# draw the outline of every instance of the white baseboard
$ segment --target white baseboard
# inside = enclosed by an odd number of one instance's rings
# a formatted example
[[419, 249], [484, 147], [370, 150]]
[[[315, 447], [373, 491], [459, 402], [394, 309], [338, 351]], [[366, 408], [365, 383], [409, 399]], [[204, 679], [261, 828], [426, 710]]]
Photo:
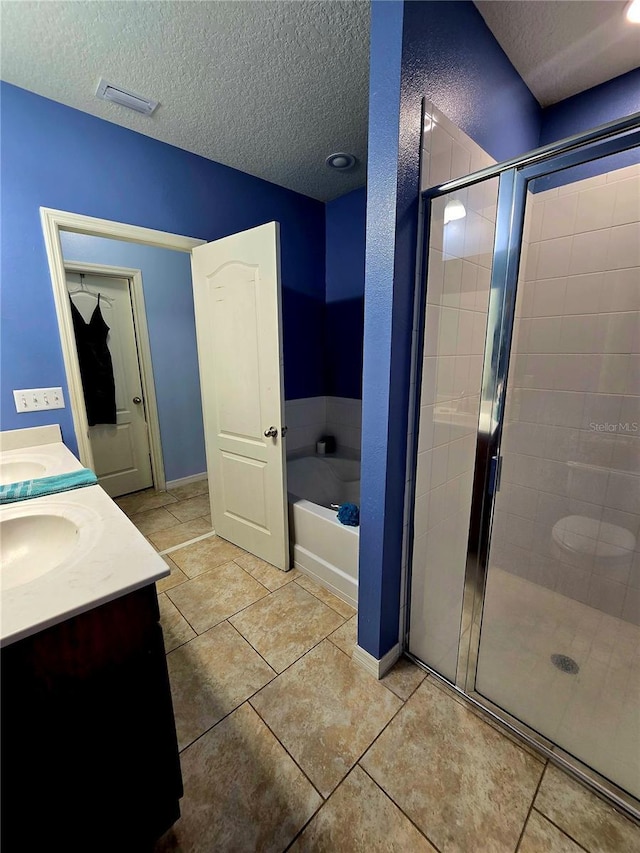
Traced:
[[398, 643], [384, 655], [382, 659], [377, 659], [356, 644], [353, 653], [352, 658], [377, 679], [381, 679], [392, 667], [401, 656], [402, 650], [400, 643]]
[[206, 479], [208, 475], [207, 472], [200, 473], [177, 479], [166, 482], [166, 489], [171, 489], [180, 486]]

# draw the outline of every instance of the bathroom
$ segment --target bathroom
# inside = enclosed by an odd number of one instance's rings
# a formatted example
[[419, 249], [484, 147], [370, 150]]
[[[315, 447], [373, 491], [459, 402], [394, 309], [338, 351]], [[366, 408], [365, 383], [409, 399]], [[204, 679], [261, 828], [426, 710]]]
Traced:
[[[371, 668], [397, 655], [406, 609], [403, 570], [411, 559], [410, 546], [403, 543], [412, 522], [404, 495], [407, 483], [406, 448], [411, 445], [411, 359], [415, 250], [422, 97], [426, 95], [497, 162], [555, 140], [637, 111], [637, 71], [601, 86], [561, 107], [539, 108], [487, 32], [472, 4], [461, 4], [457, 18], [442, 4], [411, 3], [397, 9], [374, 7], [371, 35], [371, 79], [383, 94], [371, 101], [367, 201], [369, 209], [364, 335], [361, 510], [358, 644]], [[176, 148], [156, 154], [155, 142], [10, 86], [3, 86], [3, 107], [17, 133], [4, 144], [8, 173], [2, 194], [11, 216], [5, 215], [3, 322], [3, 430], [42, 423], [45, 415], [22, 416], [21, 422], [11, 411], [10, 388], [65, 384], [38, 212], [40, 205], [209, 239], [256, 225], [256, 217], [282, 222], [283, 278], [296, 284], [289, 296], [295, 315], [332, 312], [328, 253], [326, 277], [306, 274], [324, 254], [313, 242], [325, 218], [319, 204], [271, 187], [271, 198], [247, 176], [238, 178], [244, 191], [259, 190], [259, 214], [231, 211], [225, 224], [200, 186], [208, 186], [214, 196], [221, 167], [189, 159]], [[312, 378], [307, 385], [295, 385], [288, 400], [323, 397], [359, 399], [353, 388], [340, 385], [344, 363], [354, 364], [352, 345], [332, 332], [325, 346], [326, 365], [318, 365], [302, 323], [296, 326], [293, 363]], [[328, 398], [311, 416], [303, 411], [286, 419], [291, 431], [304, 428], [318, 416], [324, 431], [340, 436], [340, 427], [357, 448], [357, 413], [340, 415]], [[171, 204], [154, 190], [157, 168], [174, 175], [178, 202]], [[435, 56], [455, 69], [457, 93], [438, 74]], [[118, 168], [106, 176], [97, 167], [110, 156], [117, 158]], [[67, 412], [63, 414], [63, 430], [73, 447], [73, 428]], [[417, 65], [430, 80], [428, 87], [409, 73]], [[23, 145], [34, 129], [49, 142]], [[510, 92], [499, 103], [492, 94], [501, 84]], [[27, 353], [20, 344], [26, 331], [34, 342]], [[415, 42], [403, 44], [403, 27], [414, 34]], [[384, 90], [390, 74], [395, 74], [397, 89]], [[141, 183], [150, 191], [131, 195], [130, 188]], [[79, 147], [77, 140], [91, 137], [93, 149]], [[20, 289], [7, 284], [21, 270]], [[303, 273], [295, 269], [299, 259], [309, 261]], [[467, 112], [468, 103], [479, 103], [478, 111]], [[287, 230], [297, 236], [286, 247]], [[320, 310], [320, 292], [326, 296]]]

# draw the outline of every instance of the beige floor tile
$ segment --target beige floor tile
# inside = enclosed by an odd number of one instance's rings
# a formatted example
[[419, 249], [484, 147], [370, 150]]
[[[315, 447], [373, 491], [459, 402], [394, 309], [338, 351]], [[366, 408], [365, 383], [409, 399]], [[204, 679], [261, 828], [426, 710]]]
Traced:
[[163, 507], [158, 508], [135, 514], [131, 516], [131, 521], [143, 535], [147, 536], [170, 527], [174, 527], [178, 523], [175, 517]]
[[517, 853], [583, 853], [583, 849], [576, 844], [566, 835], [558, 829], [543, 816], [532, 810]]
[[414, 664], [406, 658], [401, 657], [387, 674], [381, 679], [381, 683], [405, 701], [426, 678], [427, 673]]
[[434, 847], [430, 844], [362, 769], [356, 766], [315, 816], [290, 849], [291, 853], [377, 853], [437, 853]]
[[274, 591], [301, 576], [297, 569], [292, 569], [287, 572], [282, 571], [263, 560], [251, 554], [245, 552], [234, 560], [246, 571], [271, 591]]
[[208, 494], [201, 494], [201, 495], [177, 502], [173, 504], [169, 507], [169, 511], [181, 522], [189, 521], [202, 516], [210, 511], [210, 502]]
[[176, 502], [176, 499], [166, 491], [157, 491], [153, 489], [150, 489], [120, 497], [115, 499], [116, 504], [129, 516], [149, 510], [167, 506]]
[[328, 796], [401, 706], [401, 700], [381, 685], [328, 641], [324, 641], [252, 698], [251, 703], [322, 794]]
[[322, 802], [321, 798], [251, 707], [244, 704], [188, 748], [181, 757], [185, 795], [181, 802], [181, 817], [156, 847], [156, 853], [187, 853], [282, 853]]
[[275, 673], [229, 623], [225, 621], [170, 653], [167, 658], [179, 748], [183, 749], [258, 690], [274, 677]]
[[310, 592], [345, 618], [348, 619], [355, 615], [356, 610], [348, 604], [302, 573], [296, 581], [305, 589]]
[[244, 553], [242, 549], [215, 535], [172, 552], [171, 556], [174, 561], [188, 576], [192, 578], [218, 566], [233, 560]]
[[550, 763], [547, 767], [534, 807], [591, 853], [620, 853], [620, 851], [640, 851], [640, 828], [583, 786]]
[[233, 562], [227, 562], [188, 582], [169, 590], [165, 595], [169, 596], [188, 620], [199, 635], [203, 632], [267, 595], [268, 591]]
[[335, 631], [327, 637], [332, 642], [346, 654], [350, 657], [352, 657], [355, 645], [357, 641], [357, 615], [351, 618]]
[[166, 593], [161, 593], [158, 598], [160, 613], [160, 620], [163, 632], [165, 648], [166, 653], [171, 651], [196, 636], [195, 632], [176, 607], [172, 601], [168, 599]]
[[208, 481], [206, 478], [199, 480], [169, 489], [168, 492], [178, 500], [181, 501], [204, 494], [208, 494], [209, 490]]
[[502, 737], [510, 741], [517, 747], [527, 753], [536, 760], [546, 764], [546, 760], [541, 756], [540, 751], [531, 746], [519, 736], [512, 732], [503, 724], [491, 716], [488, 711], [470, 703], [464, 696], [449, 685], [433, 678], [433, 685], [453, 701], [459, 704], [466, 710], [473, 714], [496, 731]]
[[188, 541], [211, 531], [211, 528], [202, 517], [187, 522], [181, 523], [174, 517], [174, 526], [152, 533], [148, 537], [154, 546], [161, 551], [170, 548]]
[[341, 624], [342, 617], [295, 583], [286, 585], [229, 620], [277, 672], [281, 672], [324, 638]]
[[169, 576], [156, 581], [156, 589], [159, 594], [178, 585], [187, 581], [188, 577], [173, 563], [169, 556], [163, 556], [162, 558], [169, 567], [172, 573]]
[[[361, 761], [362, 766], [440, 850], [464, 853], [481, 849], [495, 853], [513, 853], [525, 821], [544, 766], [497, 732], [426, 679]], [[478, 848], [478, 839], [483, 839], [484, 848]]]

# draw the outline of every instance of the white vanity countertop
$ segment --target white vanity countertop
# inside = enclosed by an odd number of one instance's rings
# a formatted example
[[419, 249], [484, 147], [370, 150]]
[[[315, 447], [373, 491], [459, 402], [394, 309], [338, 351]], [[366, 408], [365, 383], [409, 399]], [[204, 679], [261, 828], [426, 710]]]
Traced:
[[16, 482], [13, 472], [17, 467], [32, 464], [35, 468], [26, 472], [23, 479], [32, 479], [48, 477], [80, 470], [84, 467], [67, 447], [61, 442], [51, 443], [0, 451], [0, 485], [9, 482]]
[[[18, 540], [23, 534], [27, 552], [20, 565], [27, 566], [28, 578], [13, 568], [9, 559], [0, 571], [0, 582], [2, 586], [0, 645], [4, 646], [147, 585], [169, 574], [169, 567], [127, 517], [100, 486], [96, 485], [26, 500], [0, 505], [0, 523], [20, 518]], [[39, 456], [50, 460], [55, 457], [62, 467], [49, 468], [43, 477], [84, 467], [61, 442], [5, 451], [0, 454], [0, 465], [18, 455], [35, 459]], [[69, 523], [65, 543], [58, 546], [56, 533], [49, 534], [50, 525], [57, 522], [52, 516], [60, 516]], [[60, 546], [67, 554], [50, 570], [44, 568], [50, 556]], [[8, 552], [10, 537], [5, 539]], [[15, 546], [16, 532], [11, 535]]]

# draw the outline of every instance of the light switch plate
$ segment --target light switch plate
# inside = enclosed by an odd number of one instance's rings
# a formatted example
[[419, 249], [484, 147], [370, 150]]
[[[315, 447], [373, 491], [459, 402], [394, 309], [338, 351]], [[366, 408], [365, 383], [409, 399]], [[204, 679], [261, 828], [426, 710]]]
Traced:
[[16, 409], [18, 413], [25, 412], [64, 408], [65, 404], [61, 386], [46, 388], [15, 390], [13, 392]]

